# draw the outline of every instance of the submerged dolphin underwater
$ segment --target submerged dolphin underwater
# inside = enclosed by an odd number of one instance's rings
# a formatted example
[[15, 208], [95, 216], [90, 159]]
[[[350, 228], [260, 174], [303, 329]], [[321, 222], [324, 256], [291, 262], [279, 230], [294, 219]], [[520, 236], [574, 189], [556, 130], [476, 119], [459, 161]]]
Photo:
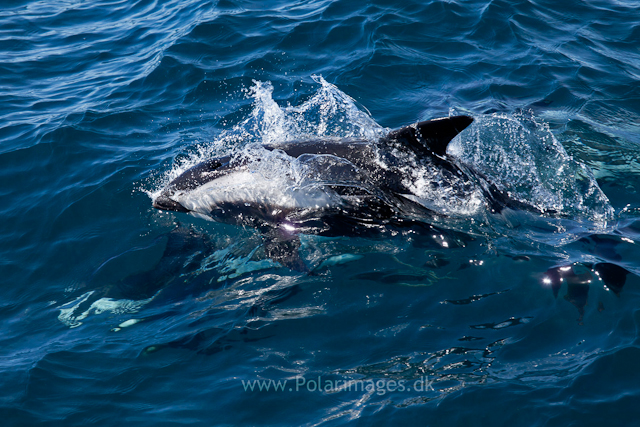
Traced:
[[483, 204], [492, 212], [499, 212], [505, 207], [532, 208], [516, 200], [511, 200], [482, 174], [460, 163], [446, 153], [448, 143], [474, 121], [470, 116], [456, 116], [420, 122], [391, 132], [375, 142], [357, 139], [317, 139], [264, 145], [265, 153], [278, 151], [308, 166], [314, 179], [310, 185], [282, 185], [252, 170], [252, 162], [245, 156], [226, 156], [205, 161], [189, 169], [170, 182], [152, 201], [156, 209], [188, 213], [224, 222], [253, 226], [266, 232], [277, 229], [286, 234], [307, 233], [327, 235], [353, 234], [370, 224], [428, 218], [434, 215], [447, 215], [446, 211], [436, 208], [413, 191], [412, 165], [428, 165], [439, 170], [442, 180], [428, 183], [434, 191], [460, 198], [475, 198], [474, 205]]

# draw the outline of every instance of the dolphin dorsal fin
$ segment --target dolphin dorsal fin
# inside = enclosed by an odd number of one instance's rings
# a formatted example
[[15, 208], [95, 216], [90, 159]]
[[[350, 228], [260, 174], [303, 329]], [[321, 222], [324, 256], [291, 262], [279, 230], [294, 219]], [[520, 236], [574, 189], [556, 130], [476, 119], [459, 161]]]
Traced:
[[447, 146], [452, 139], [473, 122], [473, 118], [468, 116], [456, 116], [424, 121], [393, 131], [383, 139], [392, 142], [399, 142], [410, 147], [413, 151], [434, 154], [443, 157], [446, 153]]

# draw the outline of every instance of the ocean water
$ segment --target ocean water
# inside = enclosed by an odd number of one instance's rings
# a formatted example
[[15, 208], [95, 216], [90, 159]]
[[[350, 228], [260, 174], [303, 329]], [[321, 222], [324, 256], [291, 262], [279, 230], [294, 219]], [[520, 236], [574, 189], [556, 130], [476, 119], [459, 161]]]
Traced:
[[[2, 425], [223, 425], [634, 426], [640, 416], [640, 184], [640, 1], [373, 1], [297, 1], [5, 0], [0, 11], [0, 234], [0, 370]], [[480, 171], [533, 211], [482, 212], [474, 195], [440, 193], [437, 171], [406, 167], [417, 199], [446, 214], [404, 226], [384, 226], [375, 235], [337, 236], [301, 235], [297, 255], [308, 269], [287, 268], [265, 254], [267, 239], [258, 230], [152, 209], [151, 200], [173, 177], [205, 158], [255, 150], [258, 144], [321, 137], [374, 139], [392, 129], [419, 121], [456, 114], [470, 114], [476, 121], [450, 144], [448, 155]], [[297, 165], [277, 155], [255, 172], [275, 184]]]

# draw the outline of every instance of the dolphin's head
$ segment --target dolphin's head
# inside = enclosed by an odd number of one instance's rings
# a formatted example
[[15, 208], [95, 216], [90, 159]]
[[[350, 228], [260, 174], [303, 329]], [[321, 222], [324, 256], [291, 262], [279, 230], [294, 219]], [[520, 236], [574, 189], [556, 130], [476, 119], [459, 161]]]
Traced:
[[171, 199], [169, 193], [164, 190], [160, 195], [153, 200], [152, 204], [154, 208], [161, 210], [180, 212], [185, 213], [190, 211], [184, 207], [179, 203]]
[[217, 158], [203, 162], [189, 169], [170, 182], [152, 202], [153, 207], [160, 210], [172, 211], [185, 213], [191, 211], [175, 200], [175, 193], [187, 192], [197, 188], [216, 178], [219, 174], [215, 172], [220, 169], [223, 165], [228, 165], [229, 158]]

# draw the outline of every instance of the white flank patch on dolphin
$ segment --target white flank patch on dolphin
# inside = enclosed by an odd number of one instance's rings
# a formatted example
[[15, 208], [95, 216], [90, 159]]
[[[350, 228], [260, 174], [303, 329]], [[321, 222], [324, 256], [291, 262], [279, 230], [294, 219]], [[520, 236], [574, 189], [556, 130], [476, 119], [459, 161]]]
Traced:
[[337, 205], [337, 199], [328, 192], [321, 186], [310, 186], [300, 187], [296, 186], [294, 181], [286, 177], [266, 178], [261, 174], [247, 170], [238, 170], [211, 181], [191, 191], [178, 192], [172, 196], [172, 199], [191, 211], [206, 214], [211, 212], [212, 207], [228, 204], [242, 204], [250, 201], [252, 205], [270, 206], [280, 209], [304, 209], [308, 208], [319, 209]]

